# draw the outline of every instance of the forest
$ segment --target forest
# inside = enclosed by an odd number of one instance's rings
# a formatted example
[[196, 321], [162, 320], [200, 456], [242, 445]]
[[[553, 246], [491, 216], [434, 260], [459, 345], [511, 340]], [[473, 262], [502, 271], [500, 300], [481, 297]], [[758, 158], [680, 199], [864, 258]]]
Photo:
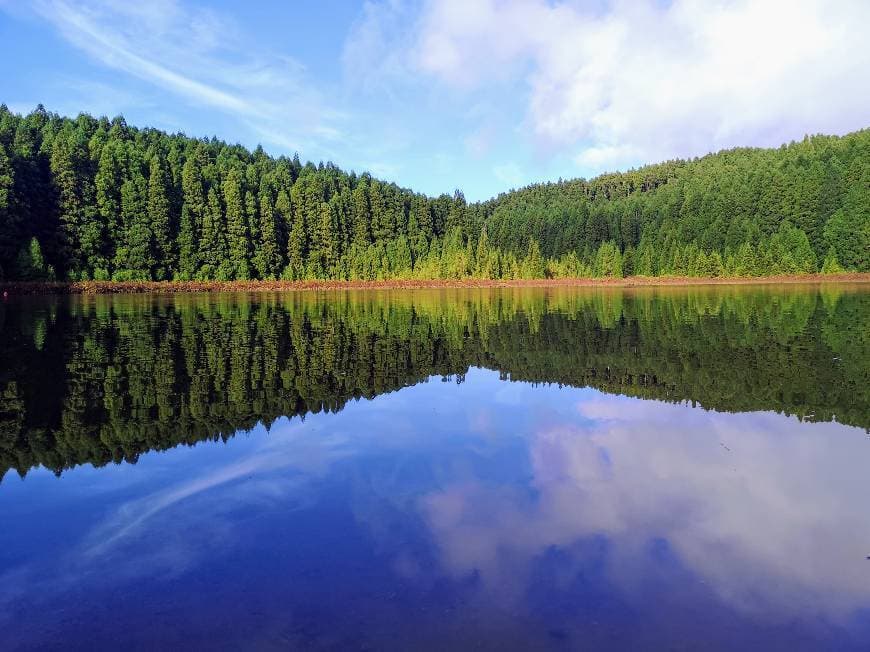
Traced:
[[129, 126], [123, 118], [63, 117], [39, 107], [23, 117], [0, 104], [0, 277], [9, 280], [171, 280], [336, 279], [340, 280], [664, 276], [732, 277], [870, 270], [870, 129], [843, 136], [811, 136], [776, 149], [738, 148], [690, 160], [676, 160], [600, 177], [534, 185], [471, 204], [460, 191], [431, 198], [363, 174], [346, 173], [331, 163], [301, 163], [298, 157], [270, 157], [264, 150]]
[[376, 396], [422, 382], [461, 382], [471, 366], [497, 370], [505, 380], [593, 387], [606, 392], [671, 402], [689, 401], [717, 411], [776, 411], [809, 421], [836, 421], [870, 430], [870, 334], [865, 327], [870, 316], [870, 295], [836, 285], [780, 293], [756, 287], [698, 288], [683, 291], [575, 290], [466, 290], [329, 294], [328, 299], [309, 293], [22, 297], [0, 305], [0, 479], [12, 468], [22, 474], [39, 464], [58, 473], [77, 465], [135, 461], [141, 453], [207, 440], [225, 440], [262, 422], [268, 427], [281, 417], [304, 418], [307, 414], [342, 410], [349, 401]]

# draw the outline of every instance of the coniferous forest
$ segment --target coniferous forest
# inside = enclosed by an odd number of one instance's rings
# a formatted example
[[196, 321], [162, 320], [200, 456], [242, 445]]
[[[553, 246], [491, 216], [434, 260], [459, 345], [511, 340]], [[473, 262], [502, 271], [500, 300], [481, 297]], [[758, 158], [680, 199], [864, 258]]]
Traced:
[[0, 271], [2, 278], [18, 280], [164, 280], [337, 279], [341, 280], [659, 276], [748, 276], [870, 270], [870, 129], [840, 137], [815, 135], [776, 149], [740, 148], [689, 160], [675, 160], [618, 174], [529, 186], [480, 203], [468, 203], [460, 191], [431, 198], [363, 174], [346, 173], [330, 163], [318, 165], [218, 141], [131, 127], [122, 118], [62, 117], [40, 107], [23, 117], [0, 105]]

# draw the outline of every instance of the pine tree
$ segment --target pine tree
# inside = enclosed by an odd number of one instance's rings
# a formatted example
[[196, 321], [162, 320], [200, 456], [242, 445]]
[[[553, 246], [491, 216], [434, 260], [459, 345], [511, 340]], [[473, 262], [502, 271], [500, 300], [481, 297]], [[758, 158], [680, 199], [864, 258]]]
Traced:
[[545, 265], [544, 260], [541, 254], [540, 246], [536, 239], [530, 239], [527, 252], [521, 266], [521, 273], [523, 278], [532, 279], [540, 279], [545, 277]]
[[635, 275], [635, 260], [636, 252], [632, 246], [628, 246], [623, 253], [622, 262], [622, 273], [625, 277], [629, 277]]
[[123, 180], [123, 174], [114, 142], [110, 141], [103, 146], [100, 153], [95, 180], [97, 212], [107, 235], [107, 242], [104, 253], [107, 260], [107, 273], [112, 272], [109, 262], [115, 260], [118, 243], [117, 235], [121, 230], [121, 200], [120, 191]]
[[594, 275], [600, 277], [606, 277], [621, 278], [623, 274], [621, 253], [616, 245], [613, 241], [607, 241], [600, 246], [596, 254], [593, 270]]
[[407, 239], [405, 235], [400, 235], [393, 243], [393, 252], [391, 268], [393, 278], [407, 278], [411, 276], [412, 268], [412, 256], [410, 247]]
[[312, 246], [311, 265], [309, 272], [313, 278], [335, 278], [339, 254], [337, 233], [338, 197], [334, 196], [329, 203], [325, 202], [321, 203], [318, 221]]
[[[46, 261], [56, 262], [63, 278], [222, 278], [327, 276], [341, 278], [438, 277], [605, 274], [741, 274], [806, 273], [820, 267], [870, 271], [870, 165], [870, 130], [839, 137], [815, 137], [774, 150], [737, 149], [689, 161], [675, 161], [593, 179], [534, 185], [470, 205], [460, 192], [431, 199], [363, 175], [345, 174], [331, 164], [301, 164], [297, 159], [271, 158], [260, 148], [252, 152], [214, 140], [202, 141], [127, 126], [123, 119], [61, 118], [40, 108], [23, 118], [0, 106], [0, 264], [7, 277], [16, 275], [18, 255], [34, 236]], [[535, 241], [542, 265], [528, 259], [530, 242]]]
[[832, 246], [828, 252], [823, 262], [821, 273], [824, 274], [836, 274], [845, 271], [837, 258], [836, 251]]
[[454, 229], [458, 229], [463, 235], [467, 234], [467, 204], [464, 195], [460, 190], [456, 190], [449, 208], [445, 225], [445, 229], [448, 233]]
[[194, 224], [194, 219], [187, 203], [183, 203], [181, 213], [177, 243], [179, 255], [178, 260], [178, 268], [173, 277], [178, 280], [192, 280], [196, 277], [198, 265], [197, 231]]
[[792, 274], [797, 273], [812, 273], [817, 271], [817, 260], [806, 233], [802, 230], [795, 227], [789, 222], [784, 221], [769, 242], [771, 262], [767, 265], [775, 269], [774, 273]]
[[479, 238], [475, 258], [475, 265], [474, 276], [477, 278], [491, 278], [490, 253], [487, 234], [485, 225]]
[[845, 269], [855, 271], [870, 271], [870, 209], [862, 216], [861, 211], [842, 208], [836, 211], [827, 222], [824, 229], [824, 239], [830, 249], [834, 250], [837, 259]]
[[717, 251], [713, 251], [708, 257], [707, 277], [720, 277], [725, 275], [725, 268], [721, 254]]
[[59, 230], [60, 254], [62, 258], [63, 269], [70, 278], [77, 279], [81, 273], [83, 268], [79, 236], [85, 217], [85, 209], [79, 191], [79, 180], [77, 172], [78, 157], [72, 134], [67, 130], [56, 135], [51, 154], [51, 170], [57, 201], [60, 228]]
[[117, 249], [115, 280], [152, 280], [152, 272], [156, 265], [153, 242], [153, 235], [150, 227], [143, 188], [145, 184], [143, 179], [128, 179], [121, 186], [121, 219], [124, 231], [124, 245]]
[[262, 279], [274, 279], [279, 276], [282, 266], [279, 241], [279, 230], [270, 186], [265, 178], [261, 180], [259, 196], [259, 241], [255, 249], [254, 263], [258, 276]]
[[17, 257], [15, 267], [15, 274], [16, 278], [26, 281], [51, 281], [55, 280], [55, 276], [53, 268], [45, 262], [39, 242], [36, 238], [31, 238], [29, 242], [22, 247]]
[[355, 187], [352, 193], [353, 243], [360, 248], [366, 247], [371, 241], [371, 221], [372, 219], [366, 182], [362, 182]]
[[739, 247], [736, 254], [735, 274], [742, 277], [758, 275], [759, 264], [756, 250], [750, 242], [744, 242]]
[[0, 141], [0, 267], [11, 270], [17, 246], [21, 239], [21, 226], [18, 218], [14, 213], [12, 205], [12, 195], [14, 187], [14, 172], [4, 144]]
[[371, 225], [372, 237], [374, 242], [383, 242], [389, 240], [393, 232], [394, 228], [391, 211], [389, 209], [382, 184], [376, 180], [371, 180], [369, 190], [369, 199], [371, 214]]
[[311, 207], [312, 202], [317, 196], [313, 187], [312, 175], [304, 175], [294, 185], [291, 192], [292, 220], [288, 237], [287, 251], [288, 269], [286, 276], [293, 280], [298, 280], [305, 277], [308, 243], [307, 232], [308, 234], [307, 215], [315, 216], [319, 214], [320, 201], [317, 201], [318, 213], [314, 212]]
[[153, 237], [155, 264], [155, 279], [162, 280], [172, 278], [172, 271], [176, 269], [177, 263], [175, 252], [175, 244], [172, 237], [171, 209], [169, 191], [171, 182], [166, 164], [159, 155], [154, 155], [150, 163], [148, 185], [148, 217]]
[[[261, 240], [260, 229], [259, 200], [259, 191], [261, 183], [259, 169], [253, 164], [248, 164], [245, 169], [244, 184], [244, 200], [246, 220], [248, 226], [250, 247], [249, 252], [251, 259], [251, 274], [257, 274], [257, 268], [253, 259], [256, 254], [258, 245]], [[259, 158], [266, 155], [259, 146], [254, 154]]]
[[179, 256], [182, 275], [189, 278], [199, 277], [200, 267], [207, 262], [202, 257], [202, 240], [205, 236], [203, 231], [207, 207], [206, 190], [203, 174], [203, 168], [207, 161], [206, 154], [201, 144], [197, 143], [191, 150], [182, 168], [181, 178], [182, 192], [182, 221], [181, 228], [184, 242], [179, 242]]
[[226, 235], [227, 231], [225, 216], [217, 189], [213, 187], [208, 190], [208, 197], [203, 222], [199, 256], [201, 264], [197, 277], [208, 280], [232, 280], [235, 271], [233, 263], [229, 260], [229, 250]]
[[232, 271], [230, 277], [239, 280], [247, 280], [251, 277], [249, 264], [250, 254], [250, 243], [246, 212], [243, 195], [243, 180], [241, 172], [237, 167], [232, 167], [223, 183], [224, 200], [226, 211], [227, 239], [229, 252], [229, 261]]
[[287, 248], [289, 232], [289, 224], [292, 220], [292, 208], [289, 193], [282, 188], [278, 192], [275, 201], [274, 209], [275, 221], [278, 234], [278, 248], [282, 255], [281, 257], [282, 269], [285, 262], [283, 255]]

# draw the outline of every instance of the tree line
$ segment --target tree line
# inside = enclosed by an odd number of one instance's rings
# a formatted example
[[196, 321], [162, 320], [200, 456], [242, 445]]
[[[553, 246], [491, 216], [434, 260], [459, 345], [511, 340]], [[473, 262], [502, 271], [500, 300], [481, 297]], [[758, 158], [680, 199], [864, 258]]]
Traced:
[[829, 288], [782, 293], [734, 287], [728, 290], [693, 289], [685, 292], [469, 291], [330, 295], [329, 301], [310, 293], [246, 295], [27, 297], [0, 306], [0, 479], [9, 468], [24, 473], [37, 464], [58, 471], [85, 463], [133, 462], [144, 452], [228, 438], [261, 422], [268, 426], [280, 417], [341, 410], [350, 400], [372, 398], [434, 377], [461, 382], [470, 366], [498, 370], [506, 380], [594, 387], [607, 392], [674, 402], [693, 401], [704, 407], [727, 411], [773, 410], [816, 422], [833, 420], [870, 429], [870, 336], [864, 327], [870, 315], [870, 295]]
[[332, 164], [301, 163], [298, 157], [270, 157], [260, 147], [253, 151], [214, 139], [199, 139], [129, 126], [122, 118], [62, 117], [39, 107], [24, 117], [0, 105], [0, 274], [11, 280], [176, 280], [460, 278], [522, 278], [649, 275], [736, 276], [870, 269], [870, 129], [840, 137], [814, 136], [778, 149], [735, 149], [692, 160], [673, 161], [620, 174], [526, 187], [484, 202], [468, 203], [460, 191], [431, 198], [363, 174], [346, 173]]

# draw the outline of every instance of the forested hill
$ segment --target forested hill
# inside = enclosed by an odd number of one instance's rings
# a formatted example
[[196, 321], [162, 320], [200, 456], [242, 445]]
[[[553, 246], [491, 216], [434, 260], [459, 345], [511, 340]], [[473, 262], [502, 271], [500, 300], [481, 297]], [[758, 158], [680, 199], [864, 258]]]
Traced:
[[839, 137], [816, 136], [775, 150], [736, 149], [689, 161], [676, 161], [592, 179], [533, 186], [481, 203], [467, 204], [461, 192], [432, 198], [362, 174], [346, 173], [331, 164], [301, 164], [298, 158], [270, 157], [260, 148], [252, 152], [240, 146], [128, 126], [122, 118], [63, 118], [40, 107], [27, 116], [14, 115], [3, 104], [0, 108], [0, 271], [6, 279], [220, 280], [333, 278], [338, 279], [587, 276], [658, 275], [737, 276], [847, 270], [870, 271], [870, 129]]
[[776, 149], [738, 148], [687, 161], [677, 160], [619, 174], [604, 175], [590, 181], [578, 180], [535, 185], [504, 194], [484, 204], [490, 245], [522, 252], [531, 238], [537, 239], [545, 256], [558, 259], [576, 251], [581, 261], [594, 264], [596, 251], [605, 243], [614, 243], [612, 255], [621, 254], [625, 272], [647, 275], [748, 275], [820, 271], [826, 261], [829, 269], [870, 270], [870, 130], [866, 129], [843, 137], [815, 136]]

